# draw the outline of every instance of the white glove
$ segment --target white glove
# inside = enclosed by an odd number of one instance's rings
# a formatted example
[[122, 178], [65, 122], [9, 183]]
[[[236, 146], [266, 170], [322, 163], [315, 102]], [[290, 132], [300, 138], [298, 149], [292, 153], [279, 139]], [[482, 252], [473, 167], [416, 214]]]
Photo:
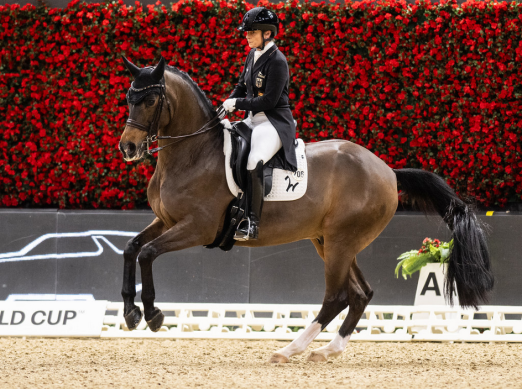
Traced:
[[223, 106], [226, 112], [233, 112], [235, 109], [236, 98], [233, 99], [228, 99], [223, 102]]

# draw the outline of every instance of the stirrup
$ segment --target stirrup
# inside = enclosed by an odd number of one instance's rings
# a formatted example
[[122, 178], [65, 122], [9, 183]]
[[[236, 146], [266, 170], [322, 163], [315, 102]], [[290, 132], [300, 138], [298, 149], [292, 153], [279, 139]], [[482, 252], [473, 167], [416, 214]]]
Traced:
[[[234, 236], [234, 240], [241, 241], [256, 240], [258, 237], [258, 226], [252, 222], [250, 218], [243, 218], [239, 224]], [[245, 223], [249, 223], [247, 229], [241, 228]]]

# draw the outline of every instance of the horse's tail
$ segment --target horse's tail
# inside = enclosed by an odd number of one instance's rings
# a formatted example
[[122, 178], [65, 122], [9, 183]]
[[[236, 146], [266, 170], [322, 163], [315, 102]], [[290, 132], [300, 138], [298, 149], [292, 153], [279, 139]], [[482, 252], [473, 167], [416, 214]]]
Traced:
[[462, 307], [473, 307], [477, 310], [478, 304], [487, 302], [488, 293], [493, 288], [494, 278], [491, 269], [490, 260], [484, 232], [473, 210], [469, 204], [460, 199], [449, 185], [440, 177], [433, 173], [417, 169], [394, 169], [397, 179], [412, 205], [426, 214], [436, 212], [441, 216], [452, 231], [453, 245], [449, 258], [444, 290], [446, 300], [452, 305], [455, 287], [458, 293], [459, 302]]

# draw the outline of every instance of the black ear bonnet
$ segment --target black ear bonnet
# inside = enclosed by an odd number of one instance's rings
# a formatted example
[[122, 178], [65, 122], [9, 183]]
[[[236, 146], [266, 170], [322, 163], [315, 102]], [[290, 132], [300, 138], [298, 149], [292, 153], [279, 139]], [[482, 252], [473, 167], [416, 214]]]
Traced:
[[154, 93], [160, 95], [162, 92], [162, 88], [165, 88], [164, 72], [165, 66], [165, 61], [163, 56], [156, 67], [151, 67], [139, 68], [124, 57], [122, 57], [125, 64], [128, 69], [134, 77], [134, 79], [127, 93], [127, 100], [129, 104], [138, 104], [147, 96]]

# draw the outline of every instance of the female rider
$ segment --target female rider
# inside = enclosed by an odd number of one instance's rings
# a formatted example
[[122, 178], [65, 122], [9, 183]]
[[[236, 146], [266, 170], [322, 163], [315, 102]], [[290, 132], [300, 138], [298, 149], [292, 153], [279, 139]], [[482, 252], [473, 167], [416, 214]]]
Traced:
[[236, 240], [250, 240], [258, 238], [259, 223], [263, 206], [264, 188], [263, 165], [267, 162], [280, 150], [284, 169], [293, 171], [297, 170], [295, 151], [295, 125], [289, 103], [289, 72], [286, 58], [273, 41], [278, 32], [279, 22], [276, 14], [262, 7], [257, 7], [246, 13], [238, 30], [244, 32], [251, 50], [246, 59], [243, 71], [235, 88], [223, 105], [226, 111], [232, 112], [236, 109], [246, 111], [244, 120], [252, 129], [251, 150], [247, 161], [248, 178], [247, 199], [249, 203], [249, 217], [240, 224], [235, 235]]

